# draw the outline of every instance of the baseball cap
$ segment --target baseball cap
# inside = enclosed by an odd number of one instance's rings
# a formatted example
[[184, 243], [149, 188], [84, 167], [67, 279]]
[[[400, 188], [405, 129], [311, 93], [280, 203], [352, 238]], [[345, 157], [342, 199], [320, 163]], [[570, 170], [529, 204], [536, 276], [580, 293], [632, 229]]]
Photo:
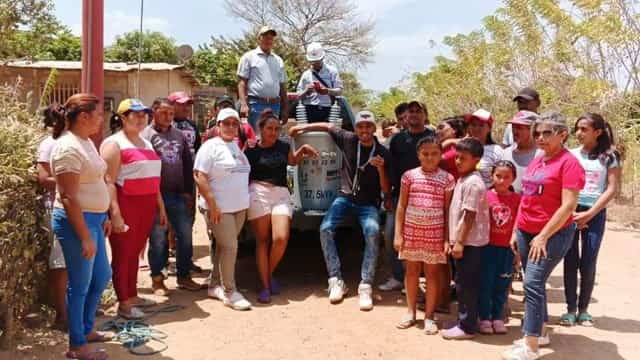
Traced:
[[355, 121], [355, 125], [359, 124], [357, 123], [367, 122], [371, 123], [375, 125], [375, 116], [371, 111], [365, 110], [363, 111], [358, 112]]
[[412, 101], [411, 101], [407, 104], [407, 108], [409, 108], [415, 105], [422, 109], [424, 111], [426, 111], [426, 105], [420, 101], [414, 100]]
[[217, 106], [223, 103], [227, 103], [231, 105], [232, 106], [234, 106], [234, 100], [229, 96], [225, 94], [216, 98], [215, 105], [216, 106]]
[[172, 92], [167, 98], [171, 103], [175, 103], [184, 104], [189, 102], [193, 102], [191, 96], [187, 93], [183, 91], [178, 91], [176, 92]]
[[117, 112], [119, 114], [123, 114], [127, 112], [138, 112], [142, 111], [147, 113], [151, 113], [151, 109], [145, 105], [138, 99], [128, 98], [130, 99], [125, 99], [121, 101], [118, 107]]
[[309, 62], [314, 62], [323, 60], [325, 56], [325, 51], [320, 43], [316, 42], [313, 42], [307, 47], [306, 58]]
[[524, 99], [528, 101], [535, 100], [540, 100], [539, 93], [535, 90], [531, 88], [527, 87], [526, 87], [522, 89], [518, 92], [518, 93], [513, 99], [514, 102], [518, 100], [520, 98]]
[[506, 123], [508, 123], [512, 124], [519, 125], [531, 126], [535, 120], [540, 119], [539, 115], [534, 112], [529, 111], [525, 110], [522, 110], [515, 114], [513, 118]]
[[268, 25], [263, 25], [259, 30], [258, 35], [260, 36], [265, 34], [269, 32], [273, 32], [274, 36], [277, 36], [277, 34], [276, 30], [272, 27]]
[[484, 109], [478, 109], [472, 114], [468, 114], [464, 115], [464, 118], [466, 122], [470, 122], [474, 120], [479, 120], [483, 122], [487, 123], [491, 126], [493, 124], [494, 120], [490, 112]]
[[217, 115], [216, 121], [219, 122], [223, 121], [229, 118], [234, 118], [238, 120], [240, 119], [239, 115], [237, 111], [231, 108], [227, 108], [220, 110], [220, 111]]

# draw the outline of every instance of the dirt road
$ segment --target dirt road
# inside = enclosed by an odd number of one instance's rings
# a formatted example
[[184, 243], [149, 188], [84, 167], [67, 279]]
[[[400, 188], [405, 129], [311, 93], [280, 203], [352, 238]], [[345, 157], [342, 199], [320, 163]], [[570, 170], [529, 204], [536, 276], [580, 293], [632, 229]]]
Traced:
[[[358, 279], [361, 244], [356, 240], [343, 239], [340, 249], [347, 282], [350, 288], [349, 297], [340, 305], [329, 305], [326, 294], [326, 272], [317, 240], [298, 237], [292, 243], [279, 272], [284, 294], [274, 297], [274, 304], [267, 306], [255, 305], [253, 311], [236, 312], [224, 307], [220, 302], [207, 299], [205, 291], [194, 293], [174, 291], [170, 302], [187, 306], [183, 311], [155, 316], [149, 322], [169, 335], [167, 351], [146, 359], [458, 359], [498, 359], [506, 346], [521, 335], [519, 328], [522, 311], [520, 283], [516, 283], [516, 293], [510, 297], [515, 316], [509, 324], [509, 334], [505, 336], [481, 336], [472, 341], [448, 342], [437, 336], [427, 336], [418, 328], [398, 331], [394, 326], [404, 312], [404, 297], [399, 293], [376, 293], [375, 309], [367, 313], [359, 311], [355, 291]], [[543, 350], [543, 359], [640, 359], [640, 271], [637, 258], [640, 251], [640, 233], [614, 230], [609, 228], [600, 255], [597, 282], [591, 309], [597, 324], [592, 328], [579, 327], [569, 328], [553, 326], [552, 347]], [[33, 345], [34, 339], [23, 339], [21, 344], [32, 344], [15, 353], [0, 353], [1, 359], [62, 359], [65, 347], [63, 334], [57, 333], [39, 342], [50, 345]], [[251, 249], [242, 249], [237, 269], [239, 286], [253, 303], [256, 298], [257, 277]], [[549, 309], [554, 323], [564, 310], [562, 266], [558, 266], [548, 284]], [[195, 258], [200, 266], [210, 268], [204, 226], [199, 218], [195, 231]], [[105, 344], [113, 360], [139, 358], [129, 354], [119, 343]], [[141, 274], [142, 293], [149, 293], [148, 272]], [[387, 278], [381, 264], [378, 280]], [[454, 319], [452, 315], [439, 318], [445, 321]], [[175, 287], [175, 279], [171, 278], [169, 284]], [[104, 316], [99, 322], [109, 320]]]

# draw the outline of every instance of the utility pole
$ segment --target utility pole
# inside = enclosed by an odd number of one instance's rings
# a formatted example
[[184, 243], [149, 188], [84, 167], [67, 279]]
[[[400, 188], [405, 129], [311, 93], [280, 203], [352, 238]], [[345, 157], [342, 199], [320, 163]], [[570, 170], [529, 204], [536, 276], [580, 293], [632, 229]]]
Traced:
[[[98, 97], [100, 100], [98, 110], [103, 116], [104, 102], [104, 73], [103, 62], [104, 42], [103, 38], [104, 28], [104, 0], [82, 0], [82, 65], [81, 92], [90, 93]], [[91, 138], [98, 147], [103, 139], [103, 131], [104, 125], [102, 125], [99, 132]]]

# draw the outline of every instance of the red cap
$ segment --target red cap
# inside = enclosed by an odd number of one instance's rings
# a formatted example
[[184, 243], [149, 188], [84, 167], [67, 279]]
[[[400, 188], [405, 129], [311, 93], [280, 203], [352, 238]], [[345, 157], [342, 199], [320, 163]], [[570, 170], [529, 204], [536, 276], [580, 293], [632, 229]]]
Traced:
[[183, 91], [176, 91], [178, 92], [173, 92], [169, 95], [167, 99], [172, 103], [174, 103], [185, 104], [193, 101], [190, 95], [187, 93]]
[[464, 118], [466, 122], [470, 122], [474, 120], [478, 120], [487, 123], [488, 123], [491, 127], [494, 121], [494, 120], [490, 112], [484, 109], [479, 109], [472, 114], [468, 114], [464, 115]]

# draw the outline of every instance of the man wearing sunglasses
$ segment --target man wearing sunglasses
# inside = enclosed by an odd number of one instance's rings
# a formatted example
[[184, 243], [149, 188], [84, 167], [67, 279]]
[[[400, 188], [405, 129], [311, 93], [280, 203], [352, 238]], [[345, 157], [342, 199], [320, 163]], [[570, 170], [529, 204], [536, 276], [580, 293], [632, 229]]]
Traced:
[[339, 303], [348, 291], [342, 276], [335, 238], [336, 229], [348, 215], [352, 214], [356, 216], [363, 231], [365, 246], [361, 272], [361, 281], [358, 288], [360, 310], [367, 311], [373, 309], [372, 289], [378, 254], [380, 229], [379, 220], [379, 210], [382, 193], [386, 198], [390, 192], [392, 175], [390, 152], [378, 142], [374, 135], [376, 128], [375, 117], [371, 111], [361, 111], [356, 116], [354, 133], [337, 127], [330, 123], [317, 123], [295, 126], [288, 131], [293, 138], [304, 132], [315, 131], [327, 131], [342, 152], [343, 157], [342, 166], [339, 173], [340, 179], [340, 189], [338, 195], [327, 212], [320, 227], [320, 238], [329, 276], [329, 299], [331, 303]]

